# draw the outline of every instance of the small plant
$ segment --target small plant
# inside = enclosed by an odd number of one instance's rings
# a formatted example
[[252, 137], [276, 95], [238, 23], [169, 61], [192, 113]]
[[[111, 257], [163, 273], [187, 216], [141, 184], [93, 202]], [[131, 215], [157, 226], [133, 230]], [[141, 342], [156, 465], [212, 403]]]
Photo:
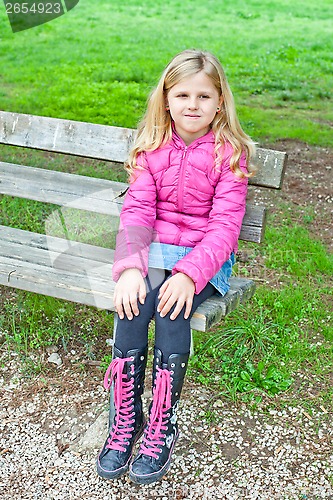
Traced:
[[280, 392], [285, 391], [291, 386], [293, 380], [280, 371], [276, 366], [272, 365], [266, 367], [264, 362], [259, 362], [256, 367], [250, 362], [245, 364], [245, 369], [240, 372], [239, 377], [235, 380], [238, 385], [238, 390], [241, 392], [246, 392], [251, 391], [254, 389], [258, 389], [264, 391], [270, 395], [274, 395]]
[[112, 355], [110, 354], [106, 354], [108, 355], [104, 355], [101, 361], [100, 367], [101, 371], [105, 372], [110, 364], [112, 360]]
[[213, 424], [214, 423], [219, 422], [219, 418], [215, 411], [211, 409], [207, 409], [202, 416], [209, 424]]
[[241, 348], [249, 355], [267, 352], [273, 345], [278, 336], [279, 326], [271, 321], [265, 322], [264, 314], [261, 312], [256, 319], [252, 319], [248, 322], [244, 322], [243, 325], [237, 326], [220, 331], [214, 335], [212, 335], [202, 348], [204, 350], [210, 346], [212, 346], [217, 350], [237, 351]]

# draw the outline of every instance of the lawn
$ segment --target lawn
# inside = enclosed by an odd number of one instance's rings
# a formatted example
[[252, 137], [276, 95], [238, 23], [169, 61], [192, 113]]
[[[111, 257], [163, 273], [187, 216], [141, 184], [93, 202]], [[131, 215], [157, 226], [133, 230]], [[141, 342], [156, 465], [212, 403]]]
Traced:
[[269, 2], [265, 1], [194, 2], [189, 0], [164, 2], [160, 0], [140, 2], [136, 1], [118, 2], [107, 0], [81, 1], [75, 8], [64, 16], [34, 29], [12, 34], [4, 9], [0, 10], [1, 62], [0, 84], [1, 109], [122, 126], [134, 127], [142, 114], [148, 92], [156, 82], [162, 68], [174, 54], [186, 48], [195, 47], [213, 51], [222, 61], [237, 101], [240, 116], [245, 129], [258, 141], [273, 140], [281, 137], [296, 138], [314, 144], [326, 146], [333, 144], [331, 130], [333, 111], [329, 105], [333, 89], [332, 66], [333, 45], [331, 24], [333, 5], [329, 0], [321, 0], [315, 4], [309, 0]]
[[[135, 127], [144, 109], [147, 96], [170, 57], [184, 48], [193, 47], [211, 50], [221, 59], [234, 93], [240, 118], [246, 131], [264, 147], [286, 139], [321, 148], [333, 148], [332, 122], [333, 48], [331, 24], [333, 5], [329, 0], [264, 2], [235, 0], [231, 2], [155, 1], [121, 3], [107, 0], [81, 1], [71, 12], [45, 25], [15, 34], [11, 32], [4, 9], [0, 10], [1, 63], [0, 78], [1, 109], [11, 111], [122, 126]], [[246, 276], [250, 273], [258, 282], [258, 291], [253, 301], [208, 335], [195, 333], [197, 353], [192, 360], [192, 375], [205, 384], [213, 384], [225, 397], [257, 402], [264, 396], [290, 403], [291, 396], [308, 404], [299, 379], [313, 380], [319, 387], [314, 404], [332, 405], [329, 378], [332, 368], [332, 349], [331, 292], [329, 281], [333, 268], [332, 258], [321, 238], [312, 232], [309, 222], [315, 222], [320, 215], [302, 202], [300, 207], [274, 196], [265, 243], [259, 248], [243, 244], [241, 249], [251, 257], [243, 264], [239, 263], [236, 273]], [[105, 343], [112, 327], [112, 316], [63, 302], [19, 292], [13, 298], [3, 289], [0, 329], [9, 349], [16, 349], [25, 361], [25, 370], [34, 372], [47, 369], [31, 355], [31, 349], [42, 349], [51, 344], [58, 344], [66, 351], [74, 341], [82, 347], [82, 356], [107, 362]], [[111, 171], [108, 164], [92, 161], [75, 161], [70, 158], [2, 147], [0, 160], [17, 162], [121, 180], [126, 178], [119, 170]], [[18, 227], [43, 232], [48, 212], [42, 204], [17, 201], [2, 197], [0, 224], [5, 224], [14, 216]]]

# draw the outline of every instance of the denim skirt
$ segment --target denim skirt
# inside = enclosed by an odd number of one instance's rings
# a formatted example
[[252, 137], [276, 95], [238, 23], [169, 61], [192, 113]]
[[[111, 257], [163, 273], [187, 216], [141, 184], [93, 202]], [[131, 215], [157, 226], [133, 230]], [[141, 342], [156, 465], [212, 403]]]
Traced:
[[[179, 246], [161, 243], [151, 243], [149, 250], [149, 259], [148, 264], [149, 268], [172, 270], [172, 269], [178, 261], [184, 257], [194, 249], [191, 247]], [[232, 272], [232, 268], [235, 263], [235, 257], [233, 252], [229, 259], [224, 263], [220, 269], [210, 281], [210, 282], [214, 287], [219, 295], [225, 295], [230, 287], [229, 280]]]

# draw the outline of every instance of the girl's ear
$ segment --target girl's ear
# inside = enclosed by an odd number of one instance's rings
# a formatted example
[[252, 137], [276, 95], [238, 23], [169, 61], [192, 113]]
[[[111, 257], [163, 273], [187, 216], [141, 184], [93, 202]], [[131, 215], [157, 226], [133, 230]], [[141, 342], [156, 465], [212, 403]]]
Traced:
[[217, 113], [220, 113], [221, 111], [222, 105], [224, 100], [222, 96], [221, 95], [219, 102], [219, 104], [217, 108]]

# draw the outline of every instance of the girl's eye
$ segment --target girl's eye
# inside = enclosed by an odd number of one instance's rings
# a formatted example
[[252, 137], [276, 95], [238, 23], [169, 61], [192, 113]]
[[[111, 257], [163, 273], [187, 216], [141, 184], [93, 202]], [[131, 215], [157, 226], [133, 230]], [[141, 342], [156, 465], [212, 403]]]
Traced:
[[[209, 95], [203, 94], [198, 96], [200, 100], [201, 99], [209, 99], [210, 97]], [[182, 93], [183, 94], [179, 94], [175, 97], [182, 98], [187, 98], [188, 96], [188, 94]]]

